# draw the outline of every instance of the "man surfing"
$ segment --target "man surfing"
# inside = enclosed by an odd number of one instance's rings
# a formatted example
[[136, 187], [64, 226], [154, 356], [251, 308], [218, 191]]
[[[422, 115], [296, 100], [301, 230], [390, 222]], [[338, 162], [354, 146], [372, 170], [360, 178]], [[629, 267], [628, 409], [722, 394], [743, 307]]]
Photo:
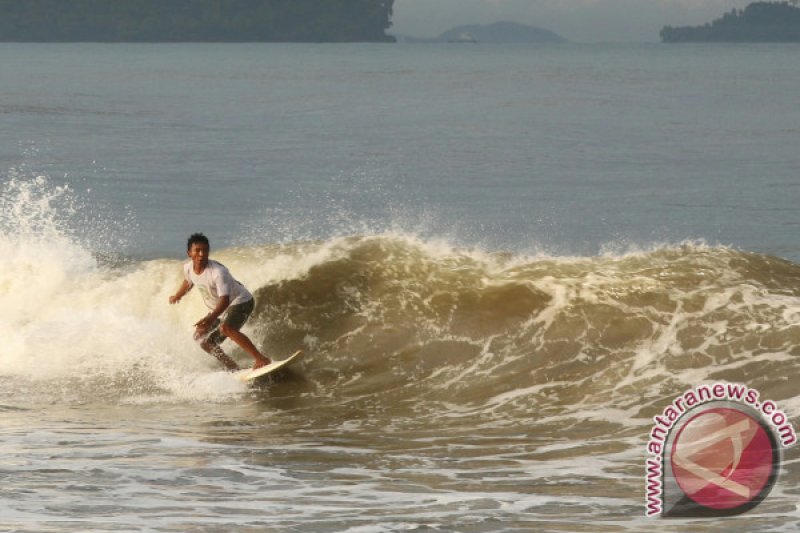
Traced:
[[240, 331], [255, 307], [254, 297], [243, 285], [233, 278], [228, 269], [219, 262], [209, 259], [210, 246], [208, 238], [200, 233], [195, 233], [187, 240], [187, 253], [189, 260], [183, 265], [184, 279], [177, 292], [168, 298], [170, 304], [177, 304], [193, 287], [197, 286], [206, 305], [212, 311], [195, 324], [194, 338], [205, 351], [216, 358], [232, 371], [239, 370], [239, 366], [221, 349], [220, 344], [228, 337], [255, 359], [253, 370], [270, 364], [271, 360], [262, 354], [247, 336]]

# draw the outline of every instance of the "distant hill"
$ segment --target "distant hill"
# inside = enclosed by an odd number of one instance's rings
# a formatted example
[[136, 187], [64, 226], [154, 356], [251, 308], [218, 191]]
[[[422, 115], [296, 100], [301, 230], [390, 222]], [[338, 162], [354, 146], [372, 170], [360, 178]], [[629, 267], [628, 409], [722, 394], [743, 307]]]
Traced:
[[549, 43], [566, 42], [566, 39], [551, 31], [536, 27], [528, 26], [512, 22], [498, 22], [487, 25], [468, 25], [456, 27], [441, 34], [436, 40], [443, 41], [457, 41], [468, 35], [473, 37], [475, 41], [483, 43]]
[[394, 0], [77, 0], [0, 0], [0, 41], [35, 42], [339, 42], [389, 42], [395, 39], [384, 32], [390, 27]]
[[434, 38], [424, 39], [398, 36], [399, 40], [407, 42], [466, 42], [489, 43], [562, 43], [568, 41], [552, 31], [536, 27], [528, 26], [512, 22], [497, 22], [486, 25], [466, 25], [453, 28]]
[[800, 8], [787, 2], [754, 2], [741, 11], [735, 9], [710, 23], [700, 26], [674, 27], [668, 26], [663, 28], [660, 34], [662, 41], [666, 43], [691, 42], [800, 42]]

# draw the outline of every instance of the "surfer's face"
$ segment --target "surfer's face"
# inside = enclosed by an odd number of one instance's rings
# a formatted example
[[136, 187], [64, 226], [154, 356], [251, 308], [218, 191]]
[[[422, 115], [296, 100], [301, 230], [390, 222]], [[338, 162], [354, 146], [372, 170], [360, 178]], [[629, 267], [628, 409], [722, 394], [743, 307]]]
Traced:
[[192, 260], [195, 271], [198, 272], [204, 270], [208, 262], [209, 246], [203, 243], [193, 243], [188, 252], [188, 257]]

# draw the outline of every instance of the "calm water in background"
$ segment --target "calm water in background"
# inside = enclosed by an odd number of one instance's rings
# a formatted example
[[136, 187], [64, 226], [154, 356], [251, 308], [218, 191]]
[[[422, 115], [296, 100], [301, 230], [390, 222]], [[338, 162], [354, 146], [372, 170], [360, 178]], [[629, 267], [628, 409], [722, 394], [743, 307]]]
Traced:
[[[675, 530], [676, 523], [644, 520], [644, 446], [651, 418], [684, 389], [713, 378], [746, 382], [796, 415], [799, 335], [800, 164], [800, 48], [792, 45], [758, 46], [567, 45], [536, 47], [409, 45], [2, 45], [0, 49], [0, 178], [3, 184], [0, 247], [9, 266], [0, 277], [0, 333], [7, 342], [0, 354], [0, 525], [20, 531], [269, 531], [500, 530], [607, 531]], [[190, 343], [191, 324], [204, 312], [197, 300], [169, 308], [187, 235], [200, 229], [210, 236], [215, 250], [260, 300], [248, 331], [273, 355], [303, 346], [309, 355], [293, 372], [267, 389], [247, 390], [222, 373]], [[784, 474], [767, 502], [742, 518], [679, 525], [694, 530], [793, 530], [798, 525], [796, 452], [789, 450]]]
[[522, 47], [477, 46], [145, 45], [5, 45], [0, 48], [4, 65], [0, 109], [4, 123], [0, 148], [5, 167], [71, 184], [78, 192], [92, 187], [91, 202], [118, 213], [132, 211], [138, 232], [127, 237], [130, 253], [175, 253], [190, 230], [205, 229], [221, 244], [237, 244], [247, 238], [258, 243], [336, 233], [394, 226], [495, 249], [591, 254], [610, 244], [645, 246], [697, 239], [798, 259], [797, 228], [798, 55], [796, 46], [671, 46], [649, 45]]

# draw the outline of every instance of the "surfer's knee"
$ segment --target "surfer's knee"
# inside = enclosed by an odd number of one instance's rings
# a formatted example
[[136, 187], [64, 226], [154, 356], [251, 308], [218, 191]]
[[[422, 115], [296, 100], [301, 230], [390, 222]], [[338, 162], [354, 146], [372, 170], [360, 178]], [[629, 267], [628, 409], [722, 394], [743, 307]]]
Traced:
[[226, 337], [230, 337], [231, 333], [235, 332], [239, 330], [230, 325], [226, 323], [222, 323], [220, 326], [220, 332]]

